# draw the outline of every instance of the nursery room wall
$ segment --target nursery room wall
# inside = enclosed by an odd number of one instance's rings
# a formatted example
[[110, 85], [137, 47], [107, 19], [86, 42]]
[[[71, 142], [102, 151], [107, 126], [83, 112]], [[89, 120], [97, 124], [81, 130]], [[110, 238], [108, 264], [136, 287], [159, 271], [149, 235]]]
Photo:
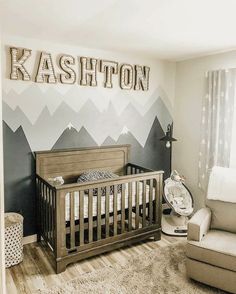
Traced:
[[[4, 230], [4, 195], [3, 170], [3, 149], [2, 128], [2, 81], [1, 70], [0, 72], [0, 231], [3, 232]], [[6, 289], [5, 288], [5, 265], [4, 267], [5, 261], [5, 253], [4, 248], [5, 250], [4, 239], [4, 234], [0, 234], [0, 293], [5, 293]], [[0, 46], [2, 41], [1, 38], [1, 34], [0, 37]], [[0, 67], [1, 69], [1, 60], [1, 55], [0, 58]]]
[[[201, 125], [202, 100], [205, 95], [206, 83], [205, 73], [209, 70], [236, 68], [236, 51], [232, 51], [225, 53], [217, 54], [183, 61], [176, 64], [176, 94], [174, 111], [175, 133], [175, 137], [179, 139], [173, 146], [173, 167], [183, 173], [194, 197], [196, 210], [201, 207], [204, 206], [205, 194], [198, 186], [198, 167]], [[231, 157], [234, 161], [235, 153], [231, 153]]]
[[[132, 144], [130, 161], [154, 169], [161, 169], [167, 172], [169, 168], [169, 151], [159, 139], [165, 132], [168, 124], [172, 123], [175, 89], [175, 63], [158, 60], [139, 55], [122, 53], [69, 46], [39, 40], [21, 38], [7, 35], [3, 37], [2, 52], [3, 68], [3, 115], [5, 198], [5, 211], [20, 211], [25, 218], [24, 235], [28, 236], [36, 233], [35, 222], [35, 170], [34, 151], [42, 150], [120, 144]], [[15, 47], [32, 49], [32, 54], [25, 65], [30, 73], [35, 77], [37, 64], [41, 51], [51, 52], [56, 74], [60, 72], [58, 65], [58, 59], [61, 54], [70, 54], [76, 58], [75, 71], [79, 69], [78, 58], [84, 56], [115, 61], [120, 64], [124, 63], [150, 66], [149, 91], [122, 90], [119, 86], [119, 77], [113, 76], [113, 89], [103, 88], [103, 73], [98, 73], [97, 77], [98, 87], [89, 87], [79, 86], [78, 79], [74, 85], [52, 84], [39, 84], [32, 81], [14, 81], [9, 79], [10, 70], [10, 54], [9, 47]]]

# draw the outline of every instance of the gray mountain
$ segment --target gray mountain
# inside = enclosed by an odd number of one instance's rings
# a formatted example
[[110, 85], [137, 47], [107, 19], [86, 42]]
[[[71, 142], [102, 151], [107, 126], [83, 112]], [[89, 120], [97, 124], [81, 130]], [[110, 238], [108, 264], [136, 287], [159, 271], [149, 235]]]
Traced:
[[151, 119], [152, 117], [152, 122], [156, 116], [157, 117], [161, 127], [164, 131], [166, 131], [168, 124], [172, 123], [173, 120], [171, 115], [166, 106], [161, 98], [159, 98], [154, 102], [148, 111], [147, 113], [146, 111], [145, 117]]
[[84, 127], [98, 145], [102, 144], [108, 136], [118, 137], [125, 125], [135, 138], [143, 145], [146, 141], [153, 122], [156, 116], [157, 116], [165, 130], [168, 123], [172, 123], [172, 120], [167, 109], [160, 98], [153, 103], [148, 112], [147, 111], [143, 117], [132, 104], [127, 105], [127, 106], [119, 116], [117, 114], [112, 103], [111, 102], [105, 111], [101, 112], [97, 109], [93, 102], [89, 100], [85, 103], [79, 112], [75, 111], [63, 101], [52, 116], [47, 107], [44, 108], [33, 126], [18, 106], [14, 111], [5, 102], [3, 105], [3, 113], [4, 119], [10, 127], [14, 130], [21, 125], [26, 135], [32, 150], [51, 149], [70, 122], [78, 130], [82, 127]]
[[112, 138], [109, 136], [108, 136], [101, 145], [104, 146], [111, 145], [115, 145], [116, 143], [116, 141]]
[[8, 106], [8, 104], [3, 101], [2, 104], [3, 119], [14, 132], [20, 125], [25, 126], [29, 128], [33, 126], [32, 125], [21, 109], [18, 107], [17, 106], [15, 110], [13, 110]]
[[35, 181], [35, 161], [26, 137], [21, 126], [14, 133], [5, 122], [3, 122], [4, 166], [4, 178], [5, 200], [5, 212], [12, 211], [21, 213], [24, 218], [24, 235], [31, 235], [36, 233], [36, 220], [35, 216], [36, 212]]
[[121, 134], [116, 142], [111, 137], [107, 137], [107, 138], [102, 145], [127, 144], [131, 144], [131, 151], [130, 162], [150, 168], [154, 170], [163, 170], [166, 172], [166, 176], [168, 175], [170, 166], [170, 150], [166, 148], [165, 144], [159, 140], [165, 135], [160, 124], [159, 120], [155, 117], [150, 131], [146, 142], [144, 147], [138, 142], [131, 132], [129, 132], [126, 134]]
[[67, 128], [61, 135], [52, 148], [53, 149], [60, 149], [73, 148], [77, 148], [97, 146], [96, 142], [94, 141], [92, 137], [87, 131], [84, 127], [82, 127], [79, 132], [74, 128], [69, 129]]
[[118, 145], [123, 144], [130, 144], [131, 146], [130, 158], [130, 162], [134, 163], [139, 164], [139, 165], [143, 163], [143, 148], [142, 146], [133, 135], [131, 132], [126, 133], [128, 134], [121, 134], [118, 139], [117, 142]]
[[165, 175], [166, 177], [169, 173], [170, 165], [170, 149], [166, 148], [165, 143], [161, 141], [160, 142], [160, 138], [164, 136], [164, 133], [161, 127], [159, 120], [155, 117], [153, 124], [148, 136], [146, 143], [144, 147], [144, 151], [146, 164], [149, 168], [156, 170], [163, 170], [165, 171]]

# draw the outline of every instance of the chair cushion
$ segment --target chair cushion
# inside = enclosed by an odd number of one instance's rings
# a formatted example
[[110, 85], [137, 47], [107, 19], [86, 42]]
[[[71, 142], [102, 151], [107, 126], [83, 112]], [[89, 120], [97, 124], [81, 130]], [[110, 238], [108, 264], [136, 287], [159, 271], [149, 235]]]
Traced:
[[211, 229], [215, 229], [222, 230], [234, 233], [236, 233], [236, 203], [232, 203], [214, 200], [210, 200], [206, 199], [206, 206], [210, 208], [212, 213], [211, 225]]
[[206, 263], [223, 268], [231, 270], [236, 272], [236, 234], [231, 233], [218, 230], [210, 230], [202, 239], [200, 242], [196, 241], [188, 241], [187, 248], [187, 257]]

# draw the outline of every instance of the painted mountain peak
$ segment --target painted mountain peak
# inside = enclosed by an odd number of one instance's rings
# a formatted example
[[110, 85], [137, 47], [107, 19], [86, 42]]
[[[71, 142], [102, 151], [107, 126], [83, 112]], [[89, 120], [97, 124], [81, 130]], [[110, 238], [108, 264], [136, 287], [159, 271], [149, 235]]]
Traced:
[[40, 115], [33, 125], [26, 116], [19, 106], [14, 111], [5, 103], [3, 103], [3, 119], [14, 132], [20, 125], [23, 128], [32, 150], [51, 149], [61, 134], [67, 127], [70, 122], [76, 130], [80, 130], [82, 126], [87, 130], [97, 145], [101, 145], [106, 139], [109, 136], [115, 140], [117, 140], [122, 131], [125, 127], [131, 132], [142, 146], [144, 146], [148, 136], [150, 129], [155, 118], [157, 115], [162, 128], [165, 130], [168, 124], [172, 122], [172, 119], [160, 97], [153, 103], [151, 108], [142, 116], [133, 105], [129, 103], [125, 108], [121, 114], [118, 115], [112, 103], [109, 103], [107, 109], [101, 112], [97, 108], [91, 100], [87, 101], [83, 106], [79, 112], [74, 111], [67, 103], [63, 102], [60, 105], [52, 115], [47, 107], [44, 107]]
[[53, 149], [57, 149], [76, 148], [81, 148], [91, 146], [97, 146], [96, 142], [94, 140], [84, 127], [82, 127], [79, 131], [79, 132], [74, 128], [72, 127], [71, 129], [67, 128], [64, 131], [58, 139], [52, 148]]
[[[19, 127], [14, 133], [4, 121], [3, 125], [4, 137], [4, 153], [5, 169], [4, 173], [5, 183], [6, 211], [17, 211], [23, 214], [25, 221], [25, 236], [36, 233], [35, 218], [35, 160], [23, 128]], [[116, 140], [109, 135], [103, 140], [102, 145], [131, 144], [131, 154], [130, 161], [156, 170], [163, 170], [168, 171], [169, 167], [169, 151], [159, 139], [164, 133], [159, 121], [156, 116], [152, 122], [144, 147], [142, 146], [133, 134], [130, 129], [124, 127], [125, 132], [120, 132]], [[83, 126], [78, 130], [72, 126], [69, 129], [67, 124], [62, 133], [60, 133], [52, 145], [54, 149], [76, 148], [96, 146], [97, 144], [90, 132]], [[41, 137], [48, 136], [47, 129], [42, 130]]]

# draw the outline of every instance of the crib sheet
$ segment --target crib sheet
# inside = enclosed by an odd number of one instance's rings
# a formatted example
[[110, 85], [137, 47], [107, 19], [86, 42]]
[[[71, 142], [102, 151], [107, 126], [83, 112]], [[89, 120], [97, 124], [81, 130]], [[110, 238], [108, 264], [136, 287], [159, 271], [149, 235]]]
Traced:
[[[74, 200], [74, 216], [75, 220], [79, 220], [79, 193], [75, 191], [74, 195], [75, 199]], [[70, 221], [70, 197], [69, 193], [67, 194], [66, 195], [66, 200], [65, 211], [66, 221]], [[88, 218], [88, 195], [84, 193], [84, 218]], [[135, 203], [136, 196], [135, 183], [132, 183], [132, 207], [135, 207], [136, 201]], [[143, 198], [143, 183], [139, 182], [139, 204], [142, 204]], [[97, 216], [97, 196], [93, 196], [93, 216]], [[128, 201], [129, 197], [128, 192], [128, 185], [126, 182], [125, 187], [125, 208], [128, 208]], [[101, 215], [105, 214], [105, 196], [101, 196]], [[109, 199], [109, 212], [112, 213], [113, 211], [113, 194], [110, 194]], [[121, 210], [121, 193], [117, 193], [117, 211]], [[149, 187], [150, 186], [146, 185], [146, 203], [150, 202], [149, 201]], [[155, 193], [155, 188], [153, 188], [153, 199], [154, 201]]]

